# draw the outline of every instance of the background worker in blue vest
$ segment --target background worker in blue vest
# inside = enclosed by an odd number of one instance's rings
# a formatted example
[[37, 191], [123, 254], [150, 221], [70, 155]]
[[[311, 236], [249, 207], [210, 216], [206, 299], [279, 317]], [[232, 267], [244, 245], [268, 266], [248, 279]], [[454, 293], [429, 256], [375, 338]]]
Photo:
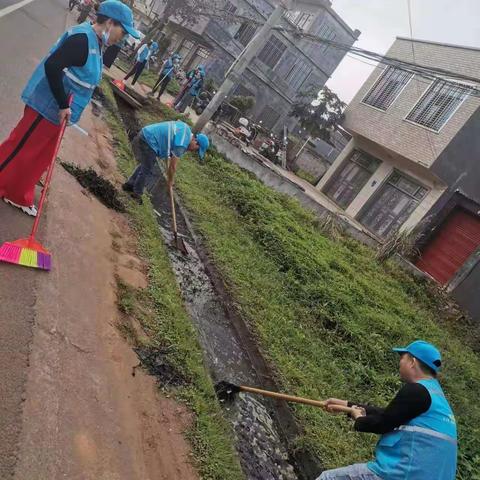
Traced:
[[158, 94], [157, 98], [160, 99], [165, 90], [177, 71], [180, 67], [181, 57], [178, 53], [175, 53], [167, 59], [164, 63], [161, 70], [159, 77], [153, 88], [151, 93], [152, 95], [158, 90]]
[[323, 472], [318, 480], [454, 480], [456, 475], [457, 453], [457, 435], [455, 417], [436, 377], [441, 365], [441, 354], [435, 346], [419, 339], [404, 348], [394, 348], [400, 355], [399, 375], [405, 384], [386, 408], [381, 408], [334, 399], [326, 400], [329, 405], [342, 405], [354, 407], [352, 417], [355, 421], [355, 429], [360, 432], [369, 432], [381, 435], [376, 447], [374, 460], [365, 464], [358, 464]]
[[132, 86], [136, 83], [141, 74], [145, 68], [152, 54], [158, 50], [158, 44], [153, 41], [149, 41], [149, 42], [141, 46], [137, 52], [136, 61], [131, 70], [127, 74], [124, 79], [126, 81], [133, 75]]
[[197, 151], [202, 161], [209, 147], [209, 138], [202, 133], [194, 135], [188, 125], [181, 121], [169, 121], [145, 126], [132, 141], [133, 150], [139, 164], [135, 171], [123, 186], [123, 190], [129, 193], [138, 203], [142, 203], [142, 196], [148, 176], [152, 173], [157, 157], [168, 162], [167, 175], [168, 188], [172, 187], [179, 158], [189, 151]]
[[203, 66], [199, 65], [195, 70], [188, 73], [187, 76], [187, 83], [185, 88], [180, 98], [176, 100], [175, 109], [178, 111], [183, 113], [187, 107], [191, 106], [194, 100], [199, 94], [203, 88], [205, 76], [205, 70]]
[[[64, 33], [41, 63], [37, 67], [22, 93], [22, 99], [25, 105], [23, 117], [5, 142], [0, 145], [0, 195], [6, 202], [32, 216], [36, 216], [36, 209], [33, 202], [35, 185], [50, 164], [60, 129], [60, 124], [65, 120], [76, 123], [91, 99], [94, 89], [100, 82], [102, 74], [102, 51], [104, 47], [116, 43], [128, 34], [140, 37], [133, 25], [133, 15], [131, 9], [118, 0], [106, 0], [100, 5], [96, 21], [93, 25], [88, 22], [73, 27]], [[69, 107], [68, 96], [73, 93], [73, 103]]]

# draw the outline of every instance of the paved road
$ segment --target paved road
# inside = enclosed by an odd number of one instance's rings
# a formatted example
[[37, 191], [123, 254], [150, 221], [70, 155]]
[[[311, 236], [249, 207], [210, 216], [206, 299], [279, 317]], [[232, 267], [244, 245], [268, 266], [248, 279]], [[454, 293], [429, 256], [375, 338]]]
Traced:
[[[15, 448], [21, 426], [22, 399], [28, 364], [28, 356], [32, 333], [33, 315], [37, 282], [41, 281], [43, 273], [27, 269], [0, 264], [0, 479], [6, 480], [11, 477], [15, 461]], [[0, 138], [4, 138], [16, 123], [21, 115], [22, 107], [19, 96], [23, 86], [38, 61], [43, 57], [57, 37], [63, 32], [66, 24], [66, 0], [36, 0], [25, 7], [0, 18]], [[31, 220], [0, 201], [0, 242], [26, 236], [31, 224]], [[0, 10], [13, 4], [19, 0], [0, 0]]]

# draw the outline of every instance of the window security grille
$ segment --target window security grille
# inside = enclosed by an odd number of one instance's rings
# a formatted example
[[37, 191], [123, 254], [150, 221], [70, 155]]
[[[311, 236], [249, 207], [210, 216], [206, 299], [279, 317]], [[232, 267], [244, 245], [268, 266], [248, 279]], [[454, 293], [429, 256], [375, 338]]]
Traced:
[[234, 5], [228, 0], [226, 0], [225, 4], [225, 8], [226, 12], [234, 14], [237, 10], [237, 7]]
[[[317, 34], [320, 38], [328, 40], [335, 40], [336, 36], [335, 30], [327, 23], [329, 22], [324, 22], [319, 29]], [[324, 44], [319, 46], [324, 53], [325, 52], [330, 48], [330, 44]]]
[[307, 30], [313, 22], [314, 16], [310, 14], [298, 11], [295, 12], [291, 11], [287, 11], [284, 16], [294, 25], [303, 30]]
[[438, 132], [448, 121], [453, 115], [467, 96], [467, 92], [463, 86], [456, 86], [441, 80], [436, 80], [425, 93], [419, 101], [408, 115], [407, 120], [431, 129]]
[[411, 73], [396, 69], [393, 67], [388, 67], [381, 75], [367, 94], [363, 100], [364, 103], [384, 111], [386, 111], [392, 104], [412, 77], [414, 75]]
[[236, 34], [235, 34], [234, 38], [238, 40], [241, 44], [245, 46], [248, 44], [255, 34], [257, 29], [254, 25], [248, 22], [244, 22], [240, 27]]
[[312, 72], [312, 68], [311, 68], [303, 61], [299, 60], [293, 65], [291, 69], [288, 73], [285, 78], [288, 84], [295, 90], [299, 89]]
[[287, 47], [278, 39], [274, 36], [271, 36], [266, 44], [259, 54], [258, 57], [261, 61], [272, 69], [276, 66]]
[[262, 111], [259, 117], [262, 121], [263, 126], [268, 129], [273, 129], [273, 128], [279, 119], [280, 118], [280, 114], [272, 108], [268, 106], [266, 106]]

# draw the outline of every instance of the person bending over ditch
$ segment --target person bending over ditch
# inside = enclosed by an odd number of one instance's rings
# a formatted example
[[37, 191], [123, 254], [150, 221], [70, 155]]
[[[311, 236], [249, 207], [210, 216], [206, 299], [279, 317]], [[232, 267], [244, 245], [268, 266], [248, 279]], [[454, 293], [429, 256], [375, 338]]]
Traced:
[[[136, 38], [140, 36], [134, 27], [132, 10], [122, 2], [115, 0], [106, 0], [99, 7], [96, 22], [92, 25], [88, 22], [72, 27], [64, 33], [36, 68], [23, 91], [22, 100], [25, 105], [23, 116], [8, 138], [0, 145], [0, 198], [29, 215], [36, 216], [37, 212], [34, 202], [34, 190], [36, 184], [44, 172], [49, 167], [63, 121], [77, 123], [91, 99], [94, 89], [100, 82], [102, 75], [102, 51], [105, 47], [118, 42], [129, 34]], [[73, 102], [69, 106], [69, 95], [73, 95]]]
[[454, 480], [456, 473], [457, 451], [457, 435], [455, 417], [436, 377], [441, 364], [441, 356], [436, 347], [424, 341], [418, 340], [403, 348], [394, 348], [400, 355], [399, 373], [402, 380], [406, 382], [389, 405], [385, 409], [366, 405], [356, 405], [344, 400], [332, 399], [327, 400], [327, 405], [353, 406], [352, 417], [355, 421], [355, 429], [360, 432], [369, 432], [381, 435], [376, 447], [374, 460], [365, 464], [358, 464], [323, 472], [317, 480]]
[[181, 121], [168, 121], [145, 126], [134, 139], [132, 143], [134, 153], [139, 164], [132, 175], [123, 186], [123, 190], [129, 193], [138, 203], [142, 204], [142, 196], [147, 178], [153, 171], [157, 156], [168, 161], [167, 180], [170, 189], [173, 185], [178, 159], [188, 151], [197, 151], [202, 161], [209, 146], [209, 138], [204, 134], [193, 134], [189, 126]]

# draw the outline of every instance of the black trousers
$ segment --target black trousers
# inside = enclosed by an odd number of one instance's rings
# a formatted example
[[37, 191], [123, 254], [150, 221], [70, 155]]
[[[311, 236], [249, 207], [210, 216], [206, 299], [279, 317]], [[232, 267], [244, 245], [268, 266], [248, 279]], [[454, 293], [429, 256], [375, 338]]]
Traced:
[[152, 148], [147, 144], [141, 132], [133, 139], [132, 144], [133, 151], [139, 164], [133, 173], [127, 181], [126, 184], [133, 189], [134, 193], [141, 195], [143, 194], [148, 178], [152, 175], [156, 164], [156, 154]]
[[143, 71], [146, 65], [146, 61], [142, 62], [136, 62], [132, 68], [127, 74], [124, 79], [124, 80], [128, 80], [131, 76], [134, 76], [132, 83], [132, 85], [134, 85]]
[[168, 75], [166, 76], [161, 74], [158, 79], [152, 90], [154, 94], [158, 88], [159, 89], [158, 98], [160, 98], [165, 91], [171, 79]]

